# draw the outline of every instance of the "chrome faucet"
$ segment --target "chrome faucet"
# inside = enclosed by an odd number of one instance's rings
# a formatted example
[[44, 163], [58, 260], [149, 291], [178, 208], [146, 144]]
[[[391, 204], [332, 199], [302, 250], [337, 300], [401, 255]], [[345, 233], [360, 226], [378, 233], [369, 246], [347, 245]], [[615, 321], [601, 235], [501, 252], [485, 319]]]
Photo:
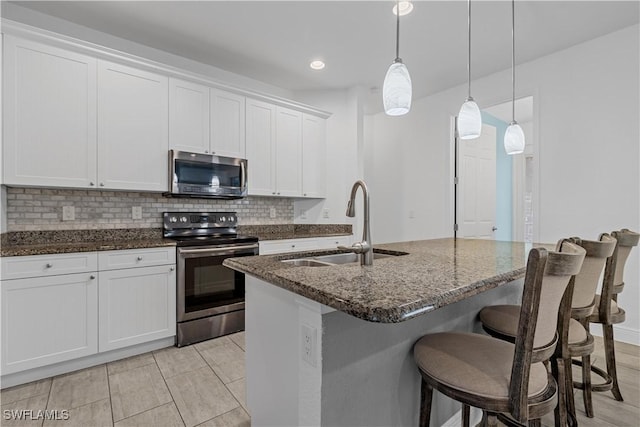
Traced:
[[360, 255], [360, 261], [361, 265], [372, 265], [373, 261], [373, 247], [371, 241], [370, 226], [369, 217], [370, 213], [369, 204], [369, 196], [367, 187], [363, 180], [359, 180], [354, 183], [351, 192], [350, 199], [348, 203], [346, 215], [349, 217], [355, 217], [355, 199], [358, 187], [362, 189], [364, 201], [364, 221], [362, 241], [355, 243], [350, 247], [340, 246], [337, 248], [347, 250]]

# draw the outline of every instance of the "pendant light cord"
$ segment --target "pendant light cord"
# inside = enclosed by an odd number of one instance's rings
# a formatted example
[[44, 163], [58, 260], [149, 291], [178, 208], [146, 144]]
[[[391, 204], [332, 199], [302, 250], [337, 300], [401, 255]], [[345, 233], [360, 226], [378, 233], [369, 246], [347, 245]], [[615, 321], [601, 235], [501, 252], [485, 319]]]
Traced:
[[395, 62], [401, 62], [401, 60], [399, 56], [399, 40], [400, 30], [399, 32], [400, 13], [399, 0], [397, 0], [396, 9], [397, 22], [396, 31], [396, 58]]
[[471, 97], [471, 0], [468, 0], [468, 62], [467, 66], [468, 70], [468, 99], [472, 98]]
[[515, 10], [515, 0], [512, 0], [512, 122], [515, 122]]

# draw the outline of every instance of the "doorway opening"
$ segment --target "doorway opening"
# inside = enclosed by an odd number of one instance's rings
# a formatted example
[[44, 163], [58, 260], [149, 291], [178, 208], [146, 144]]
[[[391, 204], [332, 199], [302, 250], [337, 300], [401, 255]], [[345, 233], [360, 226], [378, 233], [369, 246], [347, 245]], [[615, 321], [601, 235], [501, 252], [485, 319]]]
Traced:
[[537, 193], [537, 162], [534, 119], [534, 105], [532, 96], [516, 99], [516, 108], [518, 120], [525, 134], [526, 145], [524, 154], [510, 156], [505, 153], [503, 144], [504, 134], [511, 119], [511, 101], [482, 109], [482, 134], [478, 139], [462, 140], [454, 133], [454, 237], [475, 238], [496, 240], [533, 242], [537, 236], [535, 223], [538, 202]]

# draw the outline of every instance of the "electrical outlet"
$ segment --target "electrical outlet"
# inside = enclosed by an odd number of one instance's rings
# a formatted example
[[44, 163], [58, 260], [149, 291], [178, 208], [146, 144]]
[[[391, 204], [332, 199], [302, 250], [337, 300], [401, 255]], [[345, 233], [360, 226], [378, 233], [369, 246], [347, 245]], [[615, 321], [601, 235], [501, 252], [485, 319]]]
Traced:
[[317, 329], [312, 327], [305, 324], [301, 324], [301, 356], [302, 360], [307, 362], [310, 365], [316, 367], [317, 337]]
[[75, 210], [74, 206], [63, 206], [62, 209], [62, 220], [65, 221], [70, 221], [75, 220]]
[[307, 219], [307, 211], [305, 210], [301, 210], [300, 213], [300, 218], [303, 219]]
[[142, 207], [140, 206], [133, 206], [132, 209], [132, 219], [137, 220], [135, 219], [139, 220], [142, 219]]
[[275, 207], [271, 207], [269, 212], [270, 214], [270, 218], [276, 218], [277, 214], [276, 208]]
[[325, 219], [329, 219], [330, 217], [329, 213], [329, 209], [328, 208], [324, 208], [322, 212], [322, 217]]

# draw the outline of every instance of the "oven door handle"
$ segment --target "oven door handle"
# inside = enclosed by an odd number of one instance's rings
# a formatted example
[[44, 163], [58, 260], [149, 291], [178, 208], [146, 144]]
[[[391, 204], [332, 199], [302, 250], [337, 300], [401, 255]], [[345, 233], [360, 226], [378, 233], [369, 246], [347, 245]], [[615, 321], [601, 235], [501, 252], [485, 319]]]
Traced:
[[201, 248], [195, 249], [179, 248], [179, 252], [181, 255], [200, 254], [205, 254], [209, 253], [214, 254], [219, 253], [240, 254], [253, 252], [260, 247], [258, 244], [254, 244], [250, 245], [230, 246], [225, 247], [213, 248]]

